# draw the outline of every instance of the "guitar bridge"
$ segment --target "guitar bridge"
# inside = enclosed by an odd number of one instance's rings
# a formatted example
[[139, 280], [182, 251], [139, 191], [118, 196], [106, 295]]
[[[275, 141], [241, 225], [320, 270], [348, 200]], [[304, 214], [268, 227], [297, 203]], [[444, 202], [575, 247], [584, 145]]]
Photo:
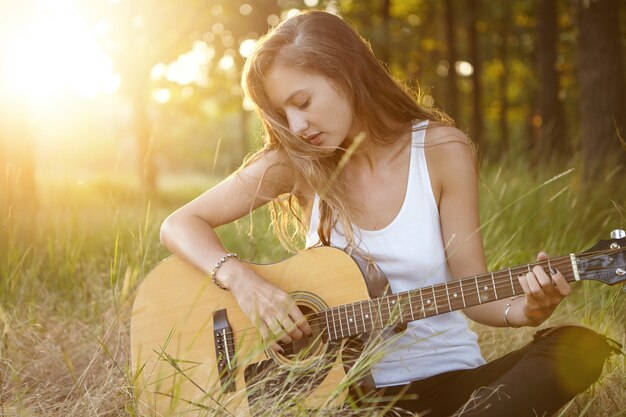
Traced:
[[235, 373], [234, 353], [235, 351], [234, 340], [231, 328], [227, 320], [226, 310], [222, 309], [213, 313], [213, 323], [214, 339], [216, 358], [216, 363], [218, 368], [219, 376], [223, 392], [233, 392], [236, 390], [234, 377]]

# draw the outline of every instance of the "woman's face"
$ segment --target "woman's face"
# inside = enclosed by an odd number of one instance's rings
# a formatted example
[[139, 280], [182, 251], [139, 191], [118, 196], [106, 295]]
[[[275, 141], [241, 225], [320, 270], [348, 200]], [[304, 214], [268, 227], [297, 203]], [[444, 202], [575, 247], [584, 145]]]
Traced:
[[336, 150], [346, 139], [351, 140], [355, 132], [352, 110], [349, 100], [334, 84], [331, 80], [323, 76], [304, 71], [297, 70], [280, 65], [275, 65], [263, 79], [263, 85], [271, 104], [277, 112], [285, 118], [291, 132], [313, 145], [330, 152]]

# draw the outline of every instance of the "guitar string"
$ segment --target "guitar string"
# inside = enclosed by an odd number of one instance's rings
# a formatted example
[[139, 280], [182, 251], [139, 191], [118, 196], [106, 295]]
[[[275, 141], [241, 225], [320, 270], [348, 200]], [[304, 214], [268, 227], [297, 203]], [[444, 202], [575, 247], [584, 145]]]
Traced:
[[[402, 323], [398, 320], [401, 316], [397, 315], [393, 316], [394, 321], [390, 321], [391, 316], [386, 312], [382, 313], [381, 310], [383, 325], [380, 320], [376, 320], [375, 327], [372, 327], [367, 323], [368, 331], [359, 331], [357, 324], [354, 325], [357, 330], [353, 335], [352, 330], [348, 330], [346, 335], [339, 335], [338, 332], [333, 332], [331, 329], [324, 326], [320, 334], [328, 333], [328, 339], [339, 340], [348, 337], [367, 333], [374, 330], [379, 330], [392, 327], [395, 324]], [[243, 338], [236, 343], [239, 343], [262, 340], [256, 334], [247, 339]], [[234, 342], [234, 334], [241, 332], [247, 329], [242, 329], [242, 330], [235, 332], [226, 332], [227, 342]], [[431, 317], [435, 315], [421, 315], [414, 319], [416, 320]], [[598, 268], [598, 271], [611, 271], [615, 268]], [[348, 322], [345, 320], [347, 316], [341, 317], [338, 319], [349, 326]], [[439, 314], [443, 314], [455, 310], [453, 307], [453, 310], [442, 311]], [[359, 326], [365, 330], [365, 321]], [[256, 327], [249, 327], [247, 330], [251, 330], [256, 331]], [[485, 303], [494, 301], [496, 300], [490, 300], [483, 302]], [[332, 337], [331, 332], [335, 333], [335, 338]], [[431, 312], [433, 312], [432, 308], [429, 307]], [[458, 310], [463, 308], [461, 307], [455, 309]], [[476, 292], [472, 295], [476, 296]], [[407, 321], [413, 321], [412, 319]], [[278, 343], [280, 340], [276, 340]]]
[[[544, 261], [538, 261], [524, 265], [489, 273], [480, 274], [473, 277], [467, 277], [445, 283], [441, 283], [428, 287], [423, 287], [411, 290], [409, 291], [418, 291], [422, 294], [430, 289], [432, 296], [426, 299], [435, 299], [435, 304], [442, 302], [441, 298], [446, 302], [449, 298], [449, 294], [450, 286], [458, 285], [463, 294], [461, 299], [471, 296], [475, 296], [479, 299], [480, 290], [474, 291], [475, 286], [482, 287], [485, 283], [493, 285], [495, 279], [499, 280], [495, 287], [496, 294], [499, 284], [507, 287], [511, 285], [513, 272], [515, 269], [515, 275], [521, 275], [523, 270], [524, 273], [538, 265], [543, 267], [550, 266], [558, 268], [566, 266], [571, 266], [571, 258], [567, 255], [548, 259]], [[363, 302], [369, 302], [372, 300], [362, 300], [362, 301], [333, 307], [313, 314], [305, 315], [309, 324], [318, 325], [323, 322], [329, 322], [327, 317], [321, 318], [319, 314], [325, 311], [330, 311], [333, 315], [336, 310], [340, 322], [343, 324], [341, 316], [346, 314], [339, 311], [342, 306], [346, 311], [348, 307], [353, 307], [358, 303], [360, 309]], [[579, 261], [600, 254], [608, 255], [623, 252], [625, 248], [611, 249], [586, 252], [576, 256]], [[389, 300], [396, 299], [408, 294], [409, 290], [404, 292], [377, 299], [387, 303], [388, 310], [391, 306], [389, 304]], [[257, 327], [250, 327], [229, 333], [233, 334], [251, 330]], [[388, 320], [388, 313], [381, 311]], [[469, 284], [470, 288], [466, 290], [464, 286]], [[488, 287], [483, 293], [491, 291]], [[513, 285], [520, 285], [516, 280]], [[497, 300], [487, 300], [485, 302], [491, 302]], [[606, 270], [610, 270], [614, 268], [606, 268]], [[349, 327], [349, 322], [345, 324]], [[309, 318], [315, 319], [310, 321]], [[445, 304], [441, 306], [445, 308]], [[420, 309], [424, 306], [420, 305]], [[407, 303], [406, 306], [411, 305]]]
[[[410, 310], [410, 304], [406, 298], [408, 291], [390, 296], [382, 300], [382, 307], [379, 307], [380, 311], [378, 322], [371, 330], [375, 328], [388, 327], [387, 325], [380, 325], [381, 320], [388, 323], [390, 318], [394, 318], [394, 322], [401, 318], [403, 321], [405, 318], [409, 321], [413, 321], [414, 311], [411, 315], [411, 320], [408, 320], [408, 313]], [[371, 327], [372, 319], [366, 320], [365, 317], [358, 317], [358, 315], [353, 316], [349, 313], [350, 307], [355, 307], [357, 303], [359, 304], [358, 309], [362, 311], [362, 303], [372, 301], [370, 300], [365, 300], [359, 302], [337, 306], [324, 311], [335, 311], [339, 321], [346, 324], [349, 336], [352, 333], [351, 324], [357, 329], [357, 333], [365, 333], [366, 327]], [[457, 299], [450, 299], [450, 305], [447, 307], [445, 301], [441, 306], [442, 310], [441, 314], [463, 308], [458, 304], [461, 299], [455, 298]], [[507, 295], [500, 297], [498, 293], [498, 299], [502, 299], [514, 294], [508, 292], [510, 289], [510, 278], [508, 282], [499, 280], [496, 284], [495, 289], [495, 293], [497, 293], [498, 289], [502, 292], [503, 288], [507, 290]], [[304, 316], [310, 318], [318, 318], [318, 320], [310, 320], [309, 324], [315, 325], [321, 322], [327, 322], [326, 317], [320, 318], [322, 311]], [[463, 293], [468, 295], [461, 298], [467, 298], [474, 297], [479, 298], [480, 291], [468, 290]], [[416, 307], [420, 312], [424, 306], [424, 311], [428, 310], [432, 313], [434, 305], [423, 306], [420, 302]], [[397, 304], [401, 307], [393, 306], [388, 302], [393, 299], [401, 301]], [[432, 316], [427, 314], [418, 314], [418, 316], [415, 320]], [[493, 287], [482, 291], [482, 295], [486, 292], [489, 298]], [[597, 268], [596, 271], [607, 271], [614, 270], [614, 268]], [[239, 332], [250, 330], [251, 328], [243, 329], [236, 332], [228, 332], [233, 335]], [[393, 309], [394, 311], [390, 314], [386, 311], [382, 310], [387, 306], [387, 310]], [[491, 277], [489, 276], [480, 277], [489, 282]], [[410, 291], [423, 291], [429, 287], [426, 287]], [[456, 308], [450, 309], [451, 305], [454, 301]], [[487, 299], [483, 303], [493, 302], [494, 300]], [[356, 321], [352, 322], [348, 321], [351, 316]], [[334, 319], [334, 313], [331, 313], [333, 317], [333, 321], [336, 323], [338, 319]], [[363, 332], [359, 332], [359, 327], [363, 328]], [[555, 263], [554, 265], [559, 266], [563, 264]], [[447, 292], [446, 297], [442, 300], [447, 301]], [[401, 316], [400, 314], [400, 310], [404, 310]], [[494, 278], [495, 280], [496, 273], [494, 273]], [[522, 293], [524, 291], [520, 288], [519, 288]], [[454, 282], [453, 284], [458, 284], [458, 282]], [[441, 303], [442, 299], [437, 302]], [[480, 280], [476, 280], [477, 284]], [[343, 307], [343, 311], [341, 311], [341, 307]], [[440, 297], [440, 294], [435, 297]], [[426, 299], [433, 299], [431, 297]]]
[[[567, 266], [571, 266], [571, 259], [567, 256], [560, 256], [552, 259], [530, 263], [524, 266], [520, 266], [485, 274], [481, 274], [474, 277], [468, 277], [446, 283], [436, 284], [430, 287], [433, 297], [427, 299], [436, 298], [436, 303], [445, 291], [447, 297], [443, 300], [449, 300], [449, 290], [450, 285], [459, 285], [459, 289], [465, 287], [460, 281], [473, 281], [476, 285], [481, 286], [483, 285], [482, 279], [493, 285], [497, 276], [498, 282], [492, 289], [495, 289], [496, 294], [499, 285], [505, 286], [508, 293], [508, 287], [511, 283], [511, 279], [513, 270], [516, 270], [516, 275], [522, 274], [517, 272], [517, 270], [521, 270], [530, 269], [536, 265], [557, 267]], [[577, 259], [582, 260], [591, 257], [595, 254], [613, 254], [624, 251], [624, 248], [618, 248], [614, 249], [593, 251], [578, 255]], [[336, 306], [323, 311], [330, 311], [333, 316], [332, 311], [336, 310], [339, 317], [339, 320], [342, 324], [342, 314], [347, 318], [346, 312], [350, 306], [354, 307], [357, 303], [352, 303], [343, 305], [344, 310], [343, 314], [340, 310], [341, 306]], [[383, 303], [387, 303], [388, 310], [390, 309], [389, 300], [396, 299], [394, 300], [400, 299], [399, 308], [400, 310], [403, 303], [401, 298], [409, 293], [409, 291], [389, 296], [383, 299]], [[305, 316], [305, 318], [313, 318], [318, 320], [312, 320], [308, 323], [315, 325], [324, 322], [328, 323], [328, 317], [320, 318], [320, 312], [316, 312]], [[479, 295], [480, 291], [473, 292], [472, 285], [467, 292], [468, 296], [474, 296], [480, 299]], [[237, 333], [248, 331], [252, 329], [256, 329], [256, 327], [251, 327], [239, 330], [235, 332], [226, 332], [231, 336]], [[606, 271], [613, 270], [616, 268], [590, 268], [595, 271]], [[423, 287], [410, 291], [418, 291], [422, 292], [428, 289], [428, 287]], [[392, 316], [386, 312], [381, 312], [387, 320]], [[364, 300], [359, 302], [359, 308], [362, 308], [362, 302], [369, 302], [372, 300]], [[361, 328], [362, 326], [365, 330], [365, 320], [362, 320]], [[508, 278], [508, 283], [506, 280], [502, 282], [502, 277]], [[490, 290], [487, 284], [487, 290], [483, 290], [483, 292], [489, 292]], [[497, 300], [485, 300], [485, 303], [495, 301]], [[466, 298], [465, 295], [465, 291], [463, 291], [462, 299]], [[442, 313], [453, 311], [448, 308], [448, 311], [442, 311]], [[349, 323], [345, 322], [349, 332]], [[409, 303], [405, 303], [405, 307], [410, 305]], [[420, 311], [424, 306], [420, 304]], [[429, 305], [430, 310], [434, 305]], [[354, 326], [358, 329], [357, 322]], [[443, 289], [436, 288], [434, 287], [443, 287]], [[445, 309], [445, 304], [441, 306]], [[424, 315], [423, 319], [429, 315]], [[451, 303], [454, 300], [450, 300]]]
[[[475, 297], [479, 299], [479, 294], [487, 292], [488, 297], [492, 290], [493, 292], [492, 274], [488, 273], [475, 277], [470, 277], [462, 279], [464, 281], [466, 280], [471, 282], [470, 286], [467, 290], [464, 288], [467, 282], [463, 286], [463, 298]], [[337, 306], [318, 312], [306, 315], [305, 318], [310, 319], [314, 319], [309, 321], [309, 325], [317, 325], [327, 322], [326, 317], [322, 318], [320, 313], [324, 314], [324, 311], [337, 311], [332, 315], [337, 315], [342, 323], [346, 322], [346, 327], [350, 324], [346, 320], [346, 311], [354, 305], [372, 301], [373, 300], [363, 300], [363, 301]], [[447, 299], [446, 285], [445, 284], [436, 284], [430, 287], [424, 287], [412, 290], [416, 292], [419, 291], [428, 293], [435, 293], [434, 297], [430, 296], [428, 299], [437, 298], [439, 303], [441, 296], [445, 294], [446, 297], [442, 299], [446, 302], [440, 306], [448, 311], [442, 311], [441, 314], [452, 311], [447, 306]], [[511, 281], [509, 271], [507, 270], [493, 272], [493, 280], [498, 280], [495, 287], [496, 293], [500, 290], [506, 289], [510, 291], [510, 285]], [[389, 308], [397, 309], [398, 307], [391, 307], [389, 300], [401, 298], [408, 295], [408, 291], [402, 293], [396, 294], [380, 299], [383, 305], [380, 309]], [[554, 267], [561, 267], [571, 265], [569, 258], [556, 261], [550, 260], [550, 265]], [[529, 266], [539, 265], [548, 266], [548, 261], [542, 261], [524, 266], [516, 267], [510, 269], [525, 269]], [[480, 291], [476, 291], [474, 284], [475, 282], [480, 288], [484, 283], [488, 283], [492, 288]], [[233, 332], [225, 333], [231, 336], [237, 333], [246, 332], [256, 328], [255, 326]], [[416, 303], [417, 308], [420, 312], [422, 308], [432, 310], [434, 305], [424, 306]], [[381, 310], [383, 321], [388, 319], [392, 316], [387, 312]], [[461, 280], [458, 280], [447, 283], [448, 291], [451, 285], [459, 285]], [[409, 303], [402, 303], [401, 299], [400, 305], [404, 304], [405, 310], [408, 311]], [[611, 270], [615, 268], [600, 268], [597, 270]], [[496, 301], [497, 300], [485, 300], [484, 303]], [[459, 298], [450, 301], [458, 303]], [[434, 289], [439, 286], [445, 287], [443, 289]], [[363, 319], [360, 327], [365, 327]], [[430, 317], [421, 315], [419, 318]], [[502, 299], [509, 296], [502, 296]], [[343, 308], [343, 312], [338, 309]], [[516, 286], [520, 283], [514, 283]], [[362, 307], [359, 304], [359, 309]], [[501, 278], [507, 278], [504, 280]], [[336, 318], [334, 321], [337, 322]]]
[[[479, 299], [479, 294], [487, 293], [488, 298], [493, 290], [493, 286], [491, 273], [477, 277], [463, 279], [471, 282], [470, 286], [467, 290], [464, 288], [467, 282], [463, 286], [463, 298], [475, 297]], [[361, 300], [363, 301], [333, 307], [323, 311], [310, 314], [305, 316], [310, 325], [318, 325], [329, 321], [324, 317], [320, 317], [320, 313], [324, 313], [324, 311], [331, 311], [332, 316], [337, 315], [340, 322], [345, 323], [347, 327], [351, 324], [344, 320], [348, 317], [346, 313], [349, 308], [358, 304], [360, 309], [362, 303], [373, 301], [371, 300]], [[442, 303], [441, 308], [447, 310], [440, 313], [451, 312], [447, 305], [447, 293], [445, 284], [435, 284], [434, 286], [415, 289], [410, 291], [418, 292], [417, 291], [428, 294], [435, 293], [434, 297], [431, 296], [426, 299], [437, 298], [437, 304]], [[496, 294], [499, 288], [501, 292], [504, 289], [510, 290], [510, 285], [511, 281], [508, 270], [504, 271], [493, 272], [493, 280], [498, 280], [495, 289]], [[402, 298], [404, 296], [408, 295], [408, 291], [401, 293], [391, 295], [378, 300], [382, 301], [383, 306], [380, 307], [383, 318], [388, 320], [391, 315], [386, 311], [381, 310], [386, 307], [389, 309], [393, 308], [394, 310], [398, 307], [392, 307], [389, 303], [390, 300]], [[552, 262], [552, 259], [550, 263], [552, 267], [561, 267], [565, 265], [570, 265], [570, 261]], [[474, 283], [481, 287], [485, 283], [491, 284], [491, 287], [486, 290], [476, 291]], [[248, 331], [252, 329], [257, 329], [254, 326], [248, 328], [239, 330], [235, 332], [227, 332], [233, 335], [237, 333]], [[420, 312], [422, 307], [432, 310], [435, 305], [422, 306], [420, 302], [417, 308]], [[451, 285], [459, 285], [461, 280], [446, 283], [449, 291]], [[598, 268], [597, 271], [608, 271], [613, 270], [616, 268]], [[434, 287], [443, 286], [444, 290], [438, 289], [433, 292]], [[403, 303], [407, 311], [410, 303]], [[527, 268], [527, 266], [512, 268], [511, 270], [516, 269]], [[462, 300], [457, 298], [449, 301], [457, 303], [459, 302], [454, 300]], [[496, 301], [487, 299], [483, 303]], [[507, 295], [497, 299], [504, 299], [510, 295]], [[364, 327], [364, 321], [362, 320], [360, 327]], [[566, 274], [574, 276], [572, 271]], [[547, 261], [542, 261], [547, 266]], [[427, 315], [419, 318], [430, 317]], [[516, 281], [513, 285], [519, 285]], [[441, 296], [445, 294], [445, 299]], [[342, 307], [344, 311], [339, 311]], [[335, 318], [334, 322], [339, 322]], [[400, 305], [403, 304], [401, 299]], [[309, 321], [309, 318], [314, 319]], [[503, 277], [507, 279], [502, 280]]]

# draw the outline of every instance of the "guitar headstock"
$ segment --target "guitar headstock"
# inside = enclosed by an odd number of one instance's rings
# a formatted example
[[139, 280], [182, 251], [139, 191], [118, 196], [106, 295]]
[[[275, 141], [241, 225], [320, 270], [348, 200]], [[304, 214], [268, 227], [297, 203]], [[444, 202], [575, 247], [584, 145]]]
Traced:
[[601, 281], [609, 285], [613, 285], [621, 282], [626, 281], [626, 233], [622, 230], [614, 230], [611, 234], [611, 239], [601, 240], [592, 247], [576, 256], [579, 275], [584, 279]]

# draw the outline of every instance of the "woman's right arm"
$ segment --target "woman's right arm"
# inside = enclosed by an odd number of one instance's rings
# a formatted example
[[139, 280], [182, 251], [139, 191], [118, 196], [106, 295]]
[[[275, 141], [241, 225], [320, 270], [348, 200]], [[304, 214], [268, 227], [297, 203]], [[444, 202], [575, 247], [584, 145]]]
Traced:
[[[227, 252], [221, 243], [214, 229], [222, 225], [233, 222], [280, 195], [291, 190], [293, 177], [284, 165], [278, 152], [270, 151], [252, 163], [168, 216], [161, 226], [161, 242], [169, 250], [207, 274], [207, 280], [213, 267]], [[266, 341], [274, 341], [279, 339], [286, 343], [311, 333], [308, 323], [289, 295], [263, 279], [232, 256], [217, 270], [216, 279], [232, 292], [243, 311], [257, 327]], [[272, 347], [279, 350], [279, 346], [274, 343]]]

